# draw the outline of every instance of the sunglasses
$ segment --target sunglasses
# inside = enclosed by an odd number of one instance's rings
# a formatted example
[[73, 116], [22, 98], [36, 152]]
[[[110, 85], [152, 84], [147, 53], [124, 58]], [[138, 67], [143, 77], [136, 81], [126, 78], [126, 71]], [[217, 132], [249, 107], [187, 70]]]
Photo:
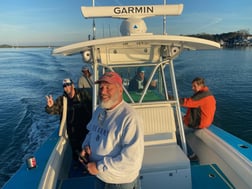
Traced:
[[71, 86], [73, 84], [71, 83], [65, 83], [64, 85], [63, 83], [63, 88], [68, 87], [66, 86]]

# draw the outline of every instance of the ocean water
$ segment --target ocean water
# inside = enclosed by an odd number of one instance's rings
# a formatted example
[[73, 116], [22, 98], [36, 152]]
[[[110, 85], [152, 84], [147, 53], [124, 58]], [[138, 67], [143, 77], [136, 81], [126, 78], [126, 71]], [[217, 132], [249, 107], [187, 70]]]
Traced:
[[[80, 70], [83, 64], [81, 56], [77, 55], [69, 57], [57, 56], [51, 56], [51, 48], [28, 48], [26, 49], [0, 49], [0, 94], [1, 92], [0, 104], [0, 188], [17, 170], [27, 157], [33, 154], [38, 148], [57, 127], [59, 120], [59, 116], [52, 116], [45, 113], [44, 108], [46, 104], [45, 95], [52, 94], [54, 98], [62, 94], [62, 85], [61, 83], [63, 78], [70, 77], [76, 82], [81, 74]], [[192, 95], [191, 82], [195, 76], [201, 76], [205, 78], [207, 84], [215, 96], [217, 101], [217, 109], [214, 124], [241, 138], [246, 141], [252, 143], [252, 111], [251, 107], [252, 101], [252, 48], [236, 49], [204, 51], [185, 51], [174, 62], [179, 92], [179, 96], [183, 97]]]

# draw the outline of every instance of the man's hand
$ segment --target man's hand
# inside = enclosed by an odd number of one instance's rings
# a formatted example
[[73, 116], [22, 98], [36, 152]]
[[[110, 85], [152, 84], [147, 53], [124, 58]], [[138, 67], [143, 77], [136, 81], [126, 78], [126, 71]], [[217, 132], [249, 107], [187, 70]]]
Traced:
[[49, 96], [46, 96], [47, 101], [47, 105], [48, 107], [52, 107], [54, 103], [54, 101], [52, 95], [47, 95]]
[[87, 146], [83, 149], [82, 150], [79, 154], [79, 160], [84, 166], [85, 164], [86, 169], [87, 167], [88, 162], [89, 164], [89, 157], [91, 153], [91, 151], [89, 147], [90, 146]]
[[99, 173], [99, 172], [96, 166], [96, 162], [89, 162], [88, 156], [89, 157], [91, 154], [91, 150], [89, 146], [87, 146], [80, 152], [79, 157], [80, 155], [79, 160], [81, 163], [82, 161], [82, 165], [83, 163], [90, 174], [95, 175]]
[[96, 166], [96, 163], [95, 162], [91, 162], [87, 164], [87, 169], [89, 173], [93, 175], [97, 175], [99, 172]]

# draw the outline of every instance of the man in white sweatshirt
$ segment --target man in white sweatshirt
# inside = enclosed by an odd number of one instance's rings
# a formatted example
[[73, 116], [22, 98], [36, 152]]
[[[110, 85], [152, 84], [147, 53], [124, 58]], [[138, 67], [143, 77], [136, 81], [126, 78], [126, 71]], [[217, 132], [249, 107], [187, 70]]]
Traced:
[[99, 90], [100, 106], [95, 111], [92, 116], [92, 118], [87, 127], [89, 132], [84, 141], [82, 146], [83, 150], [80, 155], [82, 157], [88, 156], [87, 169], [90, 174], [95, 175], [99, 179], [105, 183], [105, 189], [117, 189], [121, 188], [128, 189], [140, 189], [139, 178], [139, 172], [142, 165], [144, 150], [144, 136], [142, 127], [143, 127], [142, 121], [132, 107], [123, 100], [123, 95], [122, 78], [115, 72], [107, 72], [94, 84], [99, 84]]

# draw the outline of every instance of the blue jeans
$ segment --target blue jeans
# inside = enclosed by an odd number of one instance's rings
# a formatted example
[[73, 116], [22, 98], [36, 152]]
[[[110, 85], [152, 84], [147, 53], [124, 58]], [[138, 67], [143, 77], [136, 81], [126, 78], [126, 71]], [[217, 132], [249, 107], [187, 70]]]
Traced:
[[134, 181], [130, 183], [120, 184], [113, 184], [105, 183], [105, 185], [104, 189], [138, 189], [142, 188], [140, 186], [140, 181], [138, 176], [137, 179], [134, 180]]
[[[185, 136], [188, 135], [189, 135], [197, 130], [197, 129], [190, 128], [185, 126], [184, 128]], [[189, 156], [193, 154], [194, 154], [194, 153], [188, 143], [189, 142], [186, 142], [187, 148], [187, 155]]]

